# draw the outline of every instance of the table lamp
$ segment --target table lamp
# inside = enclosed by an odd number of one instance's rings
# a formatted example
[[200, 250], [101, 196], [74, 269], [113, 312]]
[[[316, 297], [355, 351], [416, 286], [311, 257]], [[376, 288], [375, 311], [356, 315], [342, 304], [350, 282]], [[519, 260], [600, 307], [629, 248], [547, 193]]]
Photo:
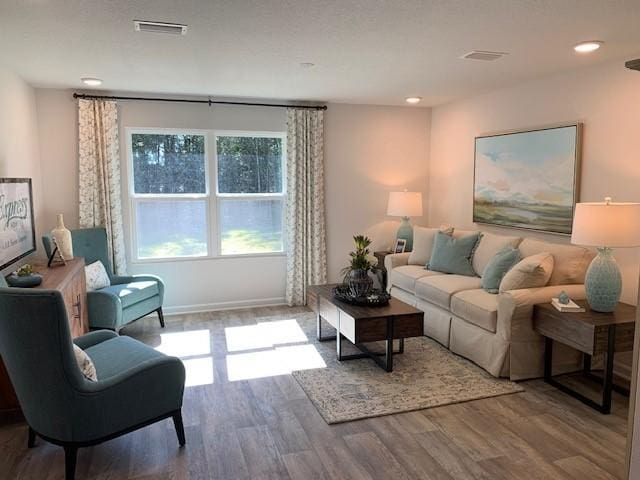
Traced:
[[598, 254], [593, 260], [588, 268], [585, 279], [586, 297], [592, 310], [600, 312], [613, 312], [620, 298], [622, 287], [622, 280], [620, 271], [612, 253], [613, 247], [633, 247], [640, 246], [640, 203], [613, 203], [608, 196], [604, 202], [576, 204], [571, 241], [574, 244], [597, 247]]
[[409, 222], [409, 217], [418, 217], [423, 215], [422, 202], [422, 196], [421, 192], [411, 192], [405, 191], [403, 192], [390, 192], [388, 202], [387, 215], [391, 216], [402, 217], [401, 223], [397, 232], [397, 238], [406, 240], [405, 252], [412, 252], [413, 236], [413, 228]]

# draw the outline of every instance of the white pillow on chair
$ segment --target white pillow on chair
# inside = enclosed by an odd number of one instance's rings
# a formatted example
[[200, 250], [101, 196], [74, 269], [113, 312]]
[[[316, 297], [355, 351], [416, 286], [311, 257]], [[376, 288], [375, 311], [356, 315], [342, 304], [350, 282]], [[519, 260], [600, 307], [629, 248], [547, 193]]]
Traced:
[[107, 287], [111, 285], [109, 277], [102, 262], [98, 260], [86, 266], [85, 267], [86, 285], [87, 291], [92, 291]]

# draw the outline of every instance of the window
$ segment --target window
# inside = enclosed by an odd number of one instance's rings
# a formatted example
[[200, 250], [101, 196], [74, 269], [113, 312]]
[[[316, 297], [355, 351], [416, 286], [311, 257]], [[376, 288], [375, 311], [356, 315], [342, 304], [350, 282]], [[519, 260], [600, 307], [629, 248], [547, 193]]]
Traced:
[[283, 138], [270, 136], [235, 136], [218, 135], [216, 139], [217, 161], [217, 188], [220, 240], [221, 255], [275, 252], [283, 251], [282, 219], [283, 215]]
[[[277, 253], [284, 251], [283, 237], [284, 183], [284, 134], [199, 131], [154, 131], [137, 129], [129, 131], [130, 151], [130, 182], [132, 241], [133, 259], [140, 260]], [[215, 145], [215, 149], [209, 149], [209, 145]]]

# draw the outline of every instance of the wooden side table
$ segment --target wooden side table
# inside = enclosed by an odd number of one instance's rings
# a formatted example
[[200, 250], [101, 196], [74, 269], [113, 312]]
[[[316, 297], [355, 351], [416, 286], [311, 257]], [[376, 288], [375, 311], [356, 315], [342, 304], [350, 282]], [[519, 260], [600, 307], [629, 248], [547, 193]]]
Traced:
[[[613, 313], [603, 313], [592, 311], [586, 301], [577, 301], [578, 304], [585, 308], [586, 312], [560, 312], [550, 304], [539, 304], [534, 306], [533, 321], [533, 329], [545, 337], [544, 381], [604, 414], [610, 414], [612, 389], [628, 395], [628, 391], [613, 385], [613, 362], [615, 353], [633, 350], [636, 315], [636, 307], [621, 302]], [[602, 403], [597, 403], [554, 379], [552, 374], [553, 342], [557, 341], [584, 353], [583, 372], [588, 379], [602, 381]], [[593, 356], [602, 353], [606, 354], [603, 378], [599, 378], [591, 372], [591, 360]]]

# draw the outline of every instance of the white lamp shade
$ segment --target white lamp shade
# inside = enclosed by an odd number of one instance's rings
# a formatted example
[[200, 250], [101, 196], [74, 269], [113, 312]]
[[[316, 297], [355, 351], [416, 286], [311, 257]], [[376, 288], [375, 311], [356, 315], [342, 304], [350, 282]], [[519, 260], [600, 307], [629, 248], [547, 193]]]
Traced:
[[387, 215], [401, 217], [418, 217], [423, 215], [422, 200], [422, 196], [421, 192], [408, 192], [390, 192], [388, 203]]
[[571, 242], [580, 245], [602, 247], [633, 247], [640, 246], [640, 203], [615, 203], [604, 202], [600, 203], [577, 203], [575, 209]]

